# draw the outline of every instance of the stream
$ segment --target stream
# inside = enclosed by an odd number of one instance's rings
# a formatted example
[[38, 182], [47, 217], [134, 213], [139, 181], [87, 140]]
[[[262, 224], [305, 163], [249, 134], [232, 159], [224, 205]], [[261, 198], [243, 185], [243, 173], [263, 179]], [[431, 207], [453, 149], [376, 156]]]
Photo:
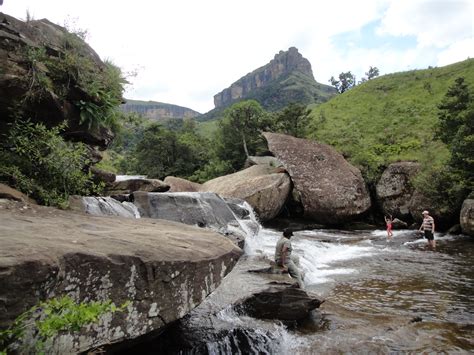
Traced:
[[320, 354], [361, 353], [471, 353], [474, 349], [474, 267], [474, 240], [470, 237], [436, 234], [437, 250], [432, 252], [426, 248], [426, 241], [410, 230], [394, 231], [393, 241], [387, 242], [385, 231], [302, 230], [296, 233], [292, 240], [294, 251], [300, 258], [300, 267], [305, 275], [306, 289], [327, 301], [313, 313], [312, 318], [294, 327], [289, 327], [277, 321], [255, 319], [235, 312], [229, 304], [249, 293], [263, 281], [256, 275], [246, 271], [261, 266], [262, 259], [271, 258], [281, 231], [262, 228], [258, 234], [246, 240], [246, 254], [217, 290], [176, 327], [172, 327], [157, 339], [136, 348], [142, 354]]

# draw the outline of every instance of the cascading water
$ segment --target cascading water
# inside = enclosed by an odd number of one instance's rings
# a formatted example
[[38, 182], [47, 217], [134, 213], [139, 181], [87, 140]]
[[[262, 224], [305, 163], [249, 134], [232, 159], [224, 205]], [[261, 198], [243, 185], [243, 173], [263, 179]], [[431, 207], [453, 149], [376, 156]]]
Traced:
[[107, 216], [117, 216], [129, 218], [140, 218], [140, 214], [137, 208], [133, 203], [127, 202], [120, 202], [110, 197], [82, 197], [82, 202], [84, 206], [85, 212], [92, 215]]
[[[433, 252], [426, 249], [426, 242], [412, 230], [395, 231], [392, 241], [387, 241], [385, 231], [303, 230], [295, 233], [292, 242], [295, 254], [299, 256], [301, 269], [305, 275], [306, 289], [319, 295], [327, 301], [312, 318], [291, 330], [278, 321], [260, 320], [235, 312], [231, 304], [249, 294], [264, 282], [262, 278], [246, 271], [262, 266], [262, 259], [272, 259], [276, 242], [282, 232], [261, 227], [257, 233], [249, 233], [246, 240], [245, 254], [217, 290], [189, 315], [172, 331], [140, 348], [140, 353], [187, 354], [289, 354], [425, 352], [468, 353], [474, 349], [473, 335], [474, 303], [472, 299], [474, 272], [474, 251], [472, 238], [437, 234], [438, 250]], [[255, 216], [250, 211], [248, 220], [238, 220], [244, 230], [246, 223], [256, 224]]]

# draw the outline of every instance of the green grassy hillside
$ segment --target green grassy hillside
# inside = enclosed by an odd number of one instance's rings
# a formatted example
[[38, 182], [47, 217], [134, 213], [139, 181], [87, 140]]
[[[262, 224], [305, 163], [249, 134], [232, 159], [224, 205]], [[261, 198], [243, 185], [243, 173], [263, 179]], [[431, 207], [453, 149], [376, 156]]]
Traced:
[[329, 101], [318, 106], [312, 105], [312, 118], [309, 131], [310, 138], [332, 145], [346, 156], [351, 162], [360, 167], [365, 175], [372, 180], [377, 178], [385, 166], [392, 162], [402, 160], [414, 160], [434, 164], [442, 162], [447, 158], [448, 152], [442, 143], [434, 140], [434, 130], [438, 120], [437, 115], [438, 111], [437, 106], [457, 77], [464, 77], [471, 89], [474, 85], [474, 58], [468, 60], [440, 68], [434, 68], [390, 74], [371, 80], [335, 97]]

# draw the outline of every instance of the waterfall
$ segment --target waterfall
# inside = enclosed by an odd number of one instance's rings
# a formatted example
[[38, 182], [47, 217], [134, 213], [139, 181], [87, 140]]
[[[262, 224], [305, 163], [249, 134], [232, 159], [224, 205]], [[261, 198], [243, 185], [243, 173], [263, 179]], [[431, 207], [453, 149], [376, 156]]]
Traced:
[[120, 202], [110, 197], [83, 197], [82, 200], [85, 212], [92, 215], [105, 216], [117, 216], [131, 218], [141, 218], [138, 210], [134, 204], [129, 202]]

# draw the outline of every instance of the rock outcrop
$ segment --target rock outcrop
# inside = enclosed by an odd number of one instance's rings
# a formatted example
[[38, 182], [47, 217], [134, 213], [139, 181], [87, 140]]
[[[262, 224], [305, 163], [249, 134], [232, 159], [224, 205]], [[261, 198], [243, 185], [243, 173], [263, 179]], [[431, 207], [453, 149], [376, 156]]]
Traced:
[[200, 191], [207, 191], [216, 193], [224, 197], [242, 199], [249, 203], [253, 208], [261, 221], [267, 221], [277, 216], [288, 197], [291, 190], [291, 181], [287, 174], [283, 173], [274, 173], [275, 169], [267, 165], [255, 165], [236, 173], [220, 177], [209, 181], [205, 183], [200, 187]]
[[132, 193], [136, 191], [155, 192], [165, 192], [169, 190], [170, 186], [164, 182], [160, 180], [156, 179], [129, 179], [115, 182], [108, 184], [105, 193], [107, 196], [128, 194]]
[[460, 217], [460, 222], [462, 230], [463, 233], [472, 236], [474, 236], [474, 199], [470, 198], [471, 199], [466, 199], [463, 203], [461, 210]]
[[16, 189], [14, 189], [7, 185], [0, 183], [0, 199], [4, 199], [18, 201], [25, 203], [37, 204], [36, 203], [36, 201], [35, 201]]
[[238, 101], [245, 99], [253, 99], [259, 102], [266, 110], [273, 111], [279, 110], [294, 102], [305, 104], [326, 101], [337, 93], [334, 87], [316, 82], [313, 75], [310, 62], [301, 55], [295, 47], [291, 47], [286, 51], [281, 51], [267, 64], [255, 70], [241, 78], [219, 93], [214, 96], [214, 100], [215, 108], [199, 117], [198, 119], [203, 121], [217, 118], [222, 114], [223, 110]]
[[151, 120], [157, 121], [169, 119], [176, 119], [193, 118], [197, 117], [202, 114], [198, 112], [188, 108], [176, 105], [152, 101], [126, 100], [126, 103], [121, 106], [122, 111], [127, 112], [134, 112], [139, 114]]
[[411, 219], [410, 209], [410, 205], [414, 190], [411, 182], [413, 178], [418, 172], [421, 164], [413, 162], [399, 162], [389, 165], [382, 175], [376, 186], [376, 194], [377, 202], [381, 209], [384, 215], [392, 215], [392, 216], [404, 219]]
[[[182, 317], [199, 304], [218, 286], [223, 278], [232, 268], [241, 254], [241, 250], [217, 233], [173, 222], [160, 220], [95, 217], [43, 207], [25, 210], [0, 209], [0, 285], [0, 300], [2, 311], [0, 315], [0, 327], [5, 328], [20, 314], [42, 300], [68, 294], [77, 301], [90, 300], [111, 300], [118, 305], [130, 300], [127, 311], [104, 315], [97, 324], [74, 333], [58, 335], [49, 348], [53, 353], [77, 353], [103, 345], [134, 338], [160, 329]], [[20, 352], [27, 353], [31, 350], [25, 341]]]
[[106, 66], [92, 48], [74, 34], [68, 33], [66, 29], [45, 19], [23, 22], [0, 12], [0, 118], [0, 131], [7, 132], [8, 124], [16, 118], [20, 107], [25, 116], [43, 123], [47, 126], [54, 126], [66, 121], [68, 125], [63, 134], [66, 138], [83, 142], [90, 145], [106, 148], [113, 138], [113, 133], [109, 129], [97, 127], [93, 128], [81, 120], [81, 102], [102, 105], [98, 100], [97, 95], [87, 90], [86, 86], [91, 84], [83, 81], [79, 78], [91, 73], [82, 72], [80, 76], [75, 71], [87, 69], [74, 67], [74, 58], [68, 63], [60, 62], [66, 57], [66, 51], [74, 47], [77, 63], [82, 62], [89, 70], [95, 70], [94, 80], [99, 84], [100, 75], [106, 72]]
[[264, 164], [265, 165], [254, 165], [241, 171], [210, 180], [203, 184], [199, 184], [188, 181], [184, 179], [173, 177], [166, 177], [163, 182], [171, 186], [169, 192], [207, 192], [216, 193], [225, 198], [235, 198], [246, 201], [255, 211], [261, 221], [267, 221], [277, 216], [285, 202], [291, 190], [291, 181], [288, 175], [272, 166]]
[[345, 160], [342, 155], [327, 145], [282, 134], [270, 133], [264, 133], [270, 151], [281, 161], [288, 172], [299, 195], [300, 200], [304, 208], [304, 215], [319, 223], [328, 224], [335, 224], [347, 222], [361, 215], [371, 207], [370, 198], [360, 171]]
[[170, 186], [169, 192], [196, 192], [200, 191], [201, 184], [195, 183], [185, 179], [172, 176], [169, 176], [164, 179], [164, 183]]

